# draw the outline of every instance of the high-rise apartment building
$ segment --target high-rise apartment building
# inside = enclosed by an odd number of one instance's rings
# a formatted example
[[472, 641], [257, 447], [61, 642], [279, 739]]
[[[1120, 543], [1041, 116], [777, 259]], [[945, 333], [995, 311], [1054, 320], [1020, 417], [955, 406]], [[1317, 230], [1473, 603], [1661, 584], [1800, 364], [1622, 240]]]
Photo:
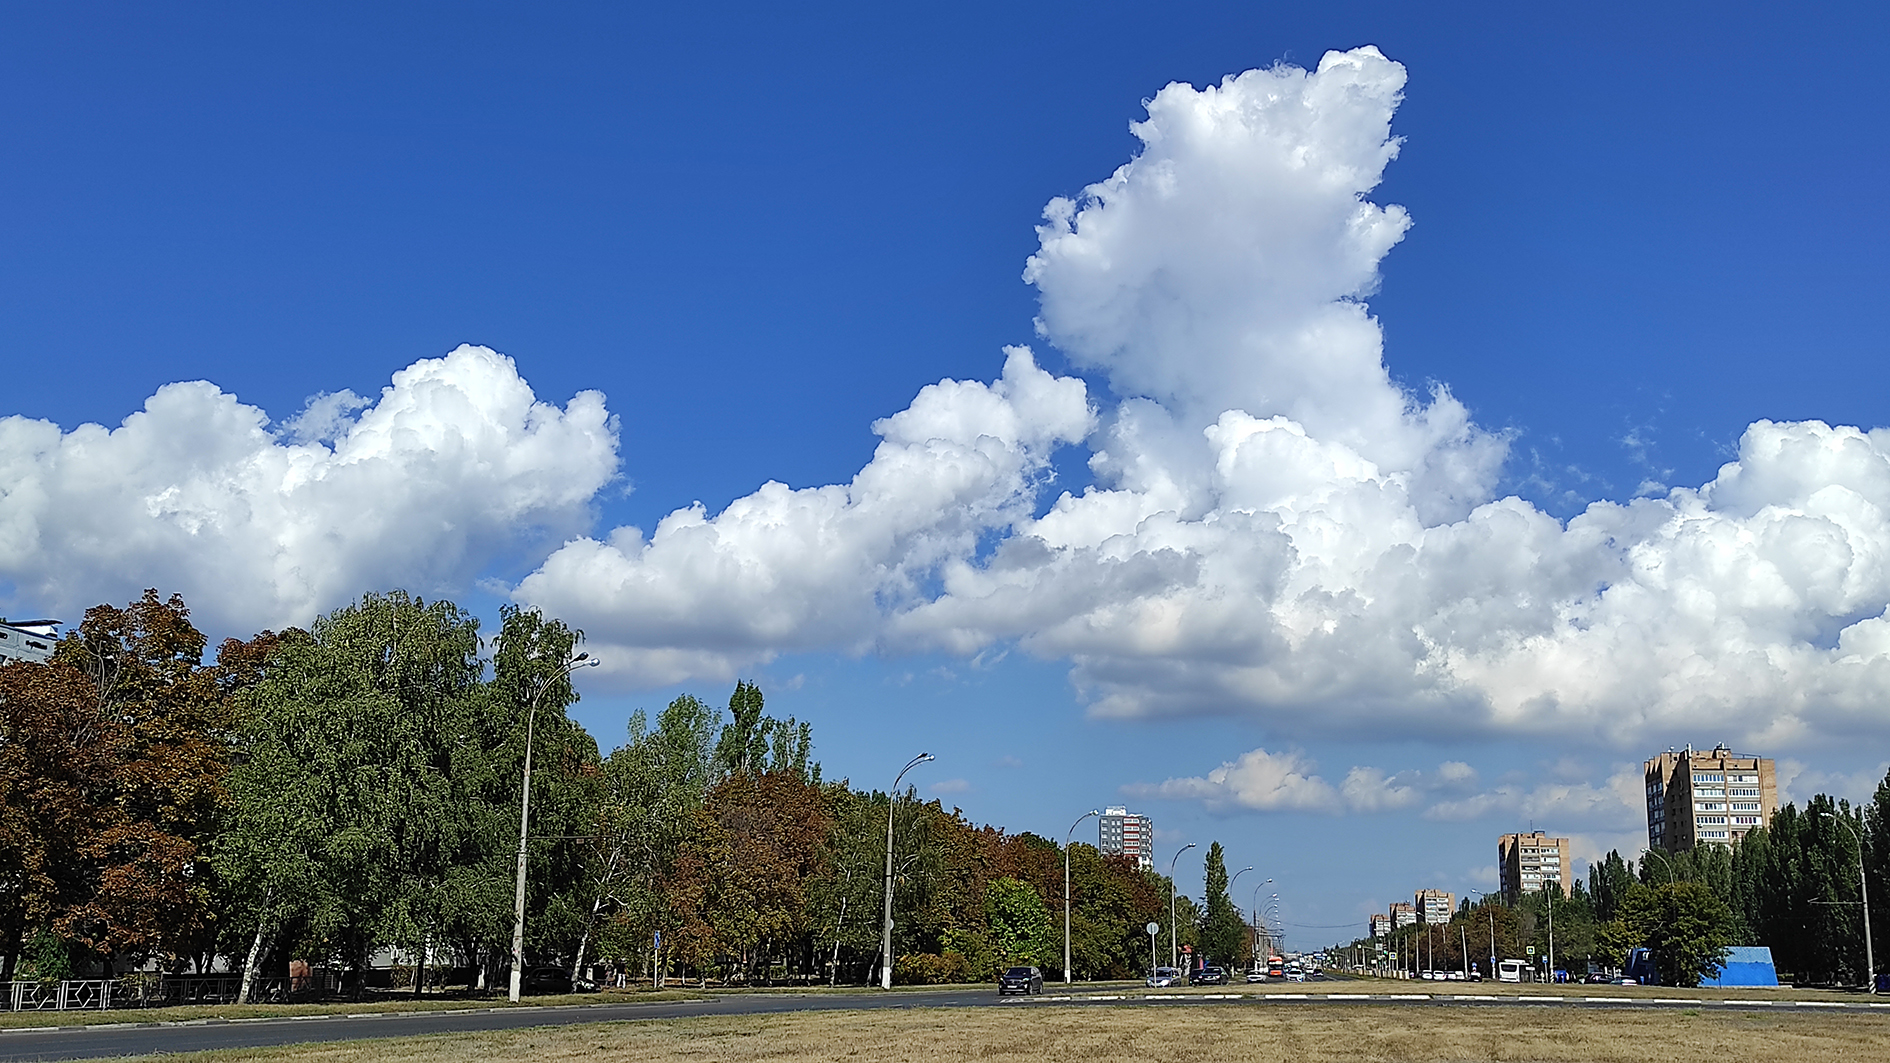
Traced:
[[1099, 849], [1105, 855], [1126, 855], [1134, 857], [1141, 868], [1147, 870], [1153, 868], [1153, 836], [1152, 821], [1146, 816], [1129, 812], [1125, 807], [1108, 807], [1099, 818]]
[[1405, 902], [1392, 902], [1389, 907], [1388, 915], [1393, 929], [1401, 929], [1408, 926], [1416, 925], [1418, 921], [1418, 913], [1415, 905]]
[[1552, 883], [1560, 895], [1566, 897], [1570, 887], [1570, 864], [1568, 839], [1548, 836], [1540, 831], [1502, 835], [1499, 839], [1499, 878], [1504, 895], [1512, 899], [1542, 890]]
[[1454, 911], [1455, 905], [1455, 896], [1452, 892], [1433, 889], [1422, 889], [1415, 894], [1414, 905], [1417, 910], [1420, 921], [1429, 924], [1448, 923]]
[[49, 620], [9, 622], [0, 617], [0, 663], [14, 660], [41, 663], [50, 660], [57, 640], [56, 625], [60, 622]]
[[1703, 842], [1734, 844], [1755, 828], [1766, 825], [1776, 810], [1777, 793], [1773, 759], [1735, 754], [1722, 744], [1705, 753], [1689, 747], [1665, 752], [1645, 762], [1646, 801], [1650, 847], [1669, 853], [1681, 852]]
[[1369, 917], [1372, 938], [1385, 938], [1389, 936], [1391, 931], [1391, 919], [1389, 915], [1383, 914], [1374, 914]]

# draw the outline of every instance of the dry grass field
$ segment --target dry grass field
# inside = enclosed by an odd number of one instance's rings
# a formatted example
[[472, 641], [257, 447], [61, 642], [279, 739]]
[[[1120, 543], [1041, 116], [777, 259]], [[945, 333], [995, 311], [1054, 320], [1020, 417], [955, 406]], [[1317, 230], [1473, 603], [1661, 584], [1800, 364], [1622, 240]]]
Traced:
[[1245, 1004], [1204, 1006], [1033, 1006], [1007, 1008], [883, 1010], [669, 1020], [197, 1054], [168, 1058], [195, 1063], [459, 1063], [464, 1060], [611, 1063], [827, 1063], [831, 1061], [934, 1063], [981, 1060], [1027, 1063], [1139, 1063], [1167, 1059], [1296, 1063], [1458, 1063], [1468, 1061], [1603, 1063], [1720, 1063], [1727, 1059], [1866, 1062], [1890, 1060], [1890, 1015], [1872, 1013], [1774, 1014], [1756, 1011], [1587, 1011], [1569, 1008]]

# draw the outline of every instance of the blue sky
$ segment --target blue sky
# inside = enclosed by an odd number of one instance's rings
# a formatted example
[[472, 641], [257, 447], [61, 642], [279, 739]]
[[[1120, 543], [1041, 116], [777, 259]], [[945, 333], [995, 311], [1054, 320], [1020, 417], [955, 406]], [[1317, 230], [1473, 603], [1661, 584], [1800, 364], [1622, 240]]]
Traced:
[[[1730, 740], [1791, 762], [1796, 796], [1882, 777], [1875, 620], [1890, 602], [1867, 558], [1879, 529], [1817, 490], [1835, 484], [1876, 503], [1874, 437], [1847, 438], [1861, 466], [1760, 466], [1779, 454], [1852, 452], [1813, 431], [1749, 435], [1753, 421], [1882, 425], [1883, 78], [1860, 51], [1886, 28], [1880, 10], [1598, 6], [1552, 13], [1473, 5], [1038, 5], [936, 9], [450, 5], [139, 10], [83, 5], [13, 12], [0, 78], [10, 163], [0, 175], [0, 418], [0, 560], [0, 608], [68, 613], [154, 585], [185, 590], [216, 634], [245, 633], [395, 582], [454, 596], [489, 616], [568, 539], [642, 529], [699, 500], [710, 519], [772, 479], [795, 489], [847, 483], [875, 458], [874, 426], [945, 378], [996, 386], [1017, 343], [1052, 377], [1081, 383], [1096, 421], [1013, 447], [1023, 485], [964, 526], [908, 528], [894, 583], [799, 583], [808, 601], [863, 601], [852, 615], [782, 608], [778, 624], [711, 616], [666, 642], [665, 593], [753, 603], [754, 588], [688, 582], [689, 559], [630, 567], [648, 593], [627, 604], [585, 595], [602, 568], [535, 585], [626, 667], [589, 688], [581, 714], [608, 746], [629, 711], [685, 689], [720, 698], [738, 674], [760, 678], [773, 706], [811, 720], [828, 770], [876, 785], [919, 747], [941, 753], [924, 782], [976, 818], [1057, 835], [1085, 808], [1123, 801], [1154, 814], [1166, 845], [1220, 838], [1240, 865], [1259, 864], [1311, 941], [1414, 888], [1486, 886], [1497, 832], [1534, 825], [1632, 846], [1641, 828], [1619, 799], [1621, 768], [1668, 744]], [[1729, 553], [1685, 590], [1715, 596], [1712, 619], [1531, 578], [1555, 551], [1503, 535], [1422, 570], [1433, 583], [1462, 579], [1487, 631], [1451, 627], [1448, 595], [1421, 599], [1450, 689], [1409, 661], [1232, 640], [1214, 653], [1120, 648], [1160, 626], [1102, 630], [1146, 596], [1029, 621], [951, 585], [950, 561], [978, 571], [1028, 539], [1062, 491], [1131, 490], [1118, 471], [1091, 469], [1126, 398], [1178, 357], [1158, 341], [1138, 356], [1082, 347], [1110, 301], [1074, 272], [1021, 281], [1051, 198], [1078, 196], [1144, 150], [1129, 128], [1158, 92], [1366, 45], [1403, 67], [1397, 154], [1362, 197], [1409, 211], [1410, 227], [1331, 306], [1363, 299], [1382, 327], [1384, 367], [1423, 410], [1444, 383], [1480, 432], [1435, 452], [1464, 458], [1466, 507], [1514, 495], [1542, 521], [1710, 482], [1749, 439], [1748, 477], [1716, 495]], [[277, 509], [234, 487], [226, 460], [292, 479], [296, 461], [255, 434], [336, 447], [361, 406], [347, 401], [290, 425], [313, 395], [379, 396], [394, 374], [467, 343], [514, 360], [428, 371], [445, 387], [474, 374], [528, 430], [515, 380], [564, 413], [528, 447], [501, 439], [468, 467], [386, 409], [392, 470]], [[1335, 377], [1307, 403], [1266, 409], [1393, 471], [1402, 428], [1369, 429]], [[85, 467], [82, 442], [27, 422], [116, 427], [168, 383], [201, 380], [270, 417], [262, 427], [208, 393], [177, 394], [113, 462]], [[1584, 640], [1590, 629], [1653, 631], [1662, 651], [1591, 690], [1563, 672], [1609, 656]], [[1610, 518], [1610, 542], [1650, 535], [1577, 579], [1608, 585], [1677, 538], [1648, 530], [1665, 512]], [[239, 568], [206, 531], [247, 521], [299, 528]], [[1258, 187], [1252, 206], [1252, 247], [1298, 236], [1282, 190]], [[1219, 390], [1269, 396], [1270, 378], [1229, 383], [1206, 368], [1157, 400], [1176, 412]], [[1192, 623], [1253, 588], [1237, 579], [1162, 601]], [[1190, 526], [1180, 557], [1232, 566], [1242, 537]], [[1210, 275], [1179, 295], [1192, 321], [1240, 313]], [[1489, 617], [1533, 595], [1559, 602], [1559, 634]], [[42, 503], [36, 485], [83, 469], [98, 482]], [[1103, 586], [1069, 542], [1058, 579]], [[1323, 594], [1392, 592], [1328, 575], [1305, 577]], [[1402, 621], [1368, 605], [1351, 618], [1382, 638]], [[1229, 491], [1183, 516], [1251, 510]], [[1795, 605], [1740, 598], [1772, 578]], [[411, 406], [434, 426], [459, 414], [422, 397]], [[1566, 534], [1572, 572], [1598, 549]], [[1425, 527], [1467, 516], [1419, 502]], [[1069, 301], [1040, 336], [1044, 293]], [[1524, 574], [1491, 591], [1499, 555]], [[1781, 511], [1828, 524], [1750, 523]], [[283, 567], [324, 570], [283, 590]], [[1743, 671], [1770, 651], [1776, 674]]]

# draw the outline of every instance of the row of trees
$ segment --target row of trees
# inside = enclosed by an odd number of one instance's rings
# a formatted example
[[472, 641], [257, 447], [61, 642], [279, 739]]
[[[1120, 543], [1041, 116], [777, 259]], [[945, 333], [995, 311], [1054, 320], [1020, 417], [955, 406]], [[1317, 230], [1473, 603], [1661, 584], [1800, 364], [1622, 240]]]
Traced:
[[[1449, 924], [1401, 928], [1386, 947], [1392, 963], [1409, 970], [1460, 970], [1467, 962], [1487, 968], [1488, 957], [1521, 958], [1532, 944], [1544, 958], [1552, 951], [1561, 967], [1584, 970], [1589, 963], [1618, 968], [1632, 948], [1650, 947], [1665, 985], [1694, 985], [1711, 976], [1730, 945], [1768, 945], [1781, 975], [1805, 984], [1863, 984], [1867, 979], [1859, 853], [1872, 905], [1873, 948], [1878, 956], [1890, 955], [1890, 778], [1888, 774], [1869, 803], [1859, 807], [1820, 793], [1801, 809], [1790, 803], [1736, 846], [1702, 845], [1680, 854], [1645, 853], [1638, 865], [1615, 852], [1591, 866], [1587, 883], [1576, 882], [1566, 899], [1542, 890], [1505, 905], [1491, 898], [1473, 906], [1466, 901]], [[1371, 955], [1373, 942], [1354, 941], [1355, 954]]]
[[[577, 698], [566, 676], [580, 634], [535, 612], [505, 609], [495, 638], [455, 604], [396, 593], [369, 595], [300, 629], [223, 642], [212, 661], [183, 601], [149, 592], [126, 608], [98, 606], [60, 642], [52, 663], [0, 665], [0, 980], [122, 970], [154, 960], [163, 970], [210, 969], [219, 957], [249, 976], [303, 960], [341, 970], [356, 988], [378, 956], [418, 966], [415, 989], [452, 975], [490, 987], [511, 959], [512, 898], [528, 715], [534, 732], [526, 960], [654, 978], [668, 972], [732, 979], [867, 980], [878, 964], [887, 810], [895, 820], [895, 976], [910, 983], [983, 979], [1005, 964], [1030, 963], [1061, 973], [1064, 850], [1055, 841], [971, 823], [956, 809], [822, 779], [808, 724], [768, 716], [760, 689], [739, 682], [724, 709], [679, 696], [652, 719], [637, 712], [622, 745], [607, 754], [565, 711]], [[1073, 965], [1077, 977], [1129, 977], [1148, 964], [1146, 922], [1168, 929], [1169, 880], [1081, 844], [1070, 847]], [[1215, 846], [1206, 909], [1179, 898], [1179, 940], [1235, 956], [1243, 947]]]

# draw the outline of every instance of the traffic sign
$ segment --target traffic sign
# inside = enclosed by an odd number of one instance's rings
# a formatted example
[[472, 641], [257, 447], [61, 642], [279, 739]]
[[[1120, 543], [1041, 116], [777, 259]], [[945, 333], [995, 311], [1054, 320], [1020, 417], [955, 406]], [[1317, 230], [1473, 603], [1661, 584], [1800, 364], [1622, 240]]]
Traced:
[[1152, 936], [1159, 932], [1159, 924], [1155, 922], [1149, 922], [1146, 926], [1146, 932]]
[[1526, 948], [1527, 955], [1532, 956], [1536, 955], [1537, 949], [1535, 946], [1531, 945]]

